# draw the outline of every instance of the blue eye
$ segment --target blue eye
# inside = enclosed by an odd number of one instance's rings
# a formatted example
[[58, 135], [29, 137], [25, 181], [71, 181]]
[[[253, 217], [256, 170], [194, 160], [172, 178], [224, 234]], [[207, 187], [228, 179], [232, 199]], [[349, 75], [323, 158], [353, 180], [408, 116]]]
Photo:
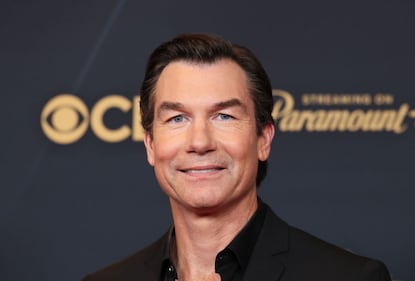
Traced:
[[182, 115], [178, 115], [173, 117], [169, 120], [170, 122], [179, 123], [184, 121], [184, 117]]
[[219, 114], [218, 115], [219, 119], [222, 120], [229, 120], [233, 118], [231, 115], [221, 113]]

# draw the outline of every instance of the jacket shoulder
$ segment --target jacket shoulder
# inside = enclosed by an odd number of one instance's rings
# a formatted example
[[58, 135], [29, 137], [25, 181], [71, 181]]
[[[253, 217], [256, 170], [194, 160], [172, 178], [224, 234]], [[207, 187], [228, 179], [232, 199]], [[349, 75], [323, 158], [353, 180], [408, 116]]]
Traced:
[[330, 243], [322, 240], [312, 235], [297, 228], [290, 226], [290, 245], [289, 258], [292, 269], [291, 273], [300, 272], [296, 270], [302, 268], [302, 272], [307, 272], [309, 276], [320, 276], [322, 280], [328, 280], [332, 278], [337, 278], [334, 280], [361, 280], [367, 281], [375, 280], [379, 281], [384, 280], [390, 280], [390, 275], [385, 265], [380, 261], [359, 255]]
[[261, 239], [257, 242], [258, 246], [259, 252], [266, 252], [271, 249], [275, 257], [284, 268], [283, 278], [280, 280], [317, 280], [324, 281], [328, 280], [345, 281], [387, 281], [391, 279], [388, 271], [382, 262], [356, 254], [325, 241], [295, 227], [291, 226], [281, 219], [268, 207], [267, 215], [264, 224]]
[[147, 279], [152, 280], [157, 280], [160, 271], [163, 254], [167, 239], [167, 233], [158, 240], [139, 251], [120, 261], [114, 263], [84, 277], [81, 281], [122, 281], [145, 280]]

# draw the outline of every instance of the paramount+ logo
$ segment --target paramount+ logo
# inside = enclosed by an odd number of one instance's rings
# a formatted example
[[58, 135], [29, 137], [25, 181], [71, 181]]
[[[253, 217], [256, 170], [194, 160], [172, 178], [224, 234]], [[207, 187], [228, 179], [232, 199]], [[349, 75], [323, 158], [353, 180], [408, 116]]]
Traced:
[[[392, 94], [384, 93], [355, 93], [351, 94], [335, 93], [306, 93], [301, 95], [301, 108], [296, 107], [294, 95], [286, 91], [273, 89], [274, 103], [272, 115], [276, 123], [276, 129], [283, 133], [296, 133], [301, 132], [318, 133], [325, 132], [332, 133], [336, 132], [347, 133], [366, 133], [383, 132], [397, 134], [404, 134], [410, 127], [414, 127], [415, 112], [408, 103], [395, 104], [395, 99]], [[65, 145], [74, 143], [80, 140], [86, 133], [89, 128], [97, 138], [105, 142], [114, 143], [120, 142], [130, 139], [135, 142], [142, 141], [144, 136], [141, 121], [139, 105], [139, 95], [129, 99], [121, 95], [111, 95], [101, 98], [90, 109], [81, 98], [71, 94], [60, 94], [49, 100], [42, 109], [40, 121], [43, 132], [48, 139], [55, 143]], [[131, 121], [114, 128], [105, 123], [105, 116], [113, 113], [114, 109], [126, 114], [131, 113]]]

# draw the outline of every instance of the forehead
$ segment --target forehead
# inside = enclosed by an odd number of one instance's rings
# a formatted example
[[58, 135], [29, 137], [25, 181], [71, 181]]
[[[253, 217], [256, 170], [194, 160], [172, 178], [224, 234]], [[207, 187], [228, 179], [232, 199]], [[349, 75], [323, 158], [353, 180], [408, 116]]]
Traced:
[[224, 59], [213, 63], [196, 63], [185, 61], [176, 61], [167, 65], [162, 72], [156, 84], [155, 91], [155, 101], [167, 100], [184, 99], [199, 99], [206, 97], [213, 99], [221, 99], [237, 98], [243, 100], [250, 99], [249, 89], [249, 85], [246, 73], [237, 63], [229, 59]]

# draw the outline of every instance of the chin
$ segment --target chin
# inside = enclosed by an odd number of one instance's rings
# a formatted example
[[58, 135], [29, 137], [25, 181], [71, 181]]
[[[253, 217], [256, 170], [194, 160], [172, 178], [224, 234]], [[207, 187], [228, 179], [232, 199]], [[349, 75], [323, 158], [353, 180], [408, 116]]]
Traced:
[[191, 210], [191, 211], [196, 213], [203, 212], [201, 213], [209, 212], [213, 211], [219, 208], [223, 204], [225, 200], [224, 199], [226, 198], [220, 198], [209, 196], [201, 196], [201, 194], [196, 194], [198, 195], [194, 196], [178, 198], [174, 201], [177, 207], [179, 208], [183, 208]]

